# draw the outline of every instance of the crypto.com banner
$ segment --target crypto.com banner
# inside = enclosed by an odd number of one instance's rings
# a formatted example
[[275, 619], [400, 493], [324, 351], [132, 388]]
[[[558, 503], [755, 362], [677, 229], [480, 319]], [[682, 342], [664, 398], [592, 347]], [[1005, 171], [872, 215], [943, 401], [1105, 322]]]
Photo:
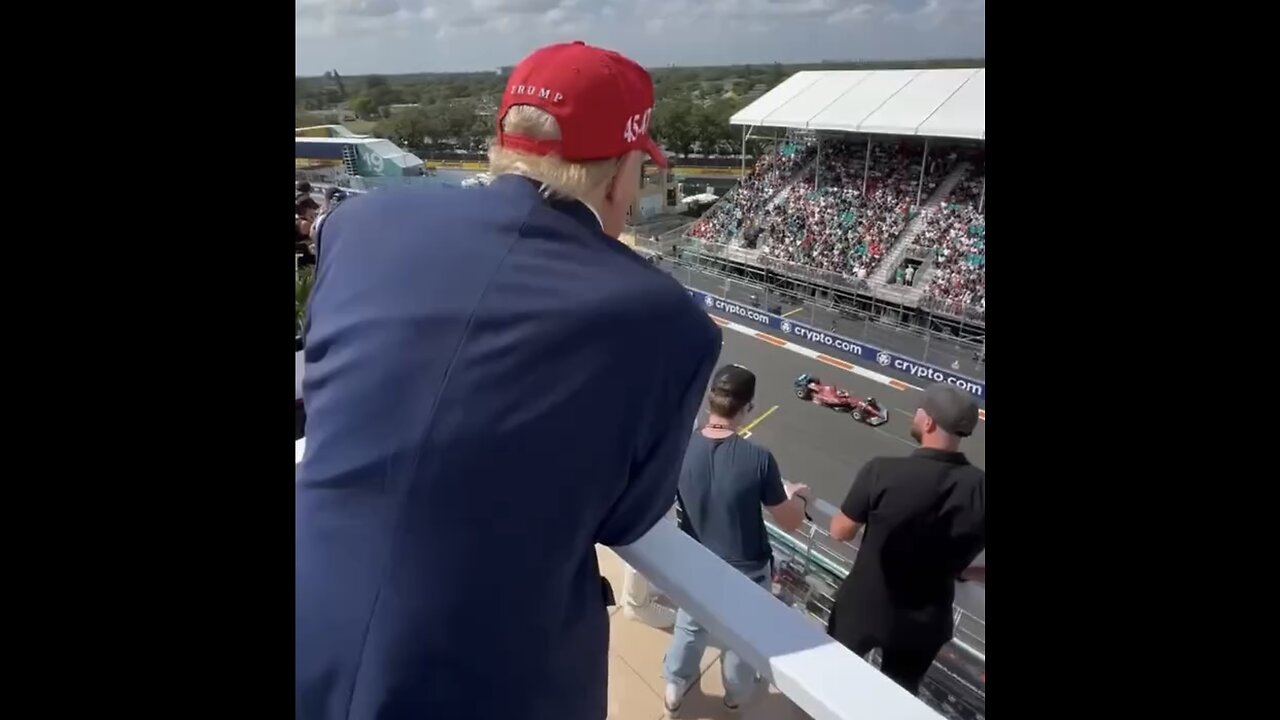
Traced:
[[689, 289], [690, 296], [708, 311], [748, 320], [814, 345], [829, 349], [843, 355], [874, 362], [885, 368], [927, 383], [943, 382], [961, 387], [977, 397], [985, 399], [985, 382], [975, 380], [926, 363], [920, 360], [890, 352], [862, 342], [855, 341], [739, 303], [718, 297], [699, 290]]

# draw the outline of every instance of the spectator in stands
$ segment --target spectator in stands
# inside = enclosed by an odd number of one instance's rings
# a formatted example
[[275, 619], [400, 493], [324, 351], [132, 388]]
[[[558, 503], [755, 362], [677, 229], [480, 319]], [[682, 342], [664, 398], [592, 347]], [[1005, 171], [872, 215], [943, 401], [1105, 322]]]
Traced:
[[295, 202], [295, 255], [299, 255], [298, 266], [305, 266], [314, 265], [316, 256], [312, 244], [312, 226], [319, 210], [319, 205], [308, 195], [299, 195]]
[[603, 720], [607, 712], [608, 586], [599, 575], [594, 544], [625, 545], [638, 540], [672, 507], [681, 460], [720, 346], [720, 331], [676, 282], [618, 241], [646, 156], [664, 168], [667, 162], [647, 132], [654, 86], [643, 67], [614, 52], [573, 42], [538, 49], [516, 66], [504, 88], [490, 149], [491, 185], [464, 193], [444, 189], [382, 189], [329, 216], [321, 232], [326, 262], [311, 299], [304, 386], [308, 440], [296, 483], [296, 715], [309, 720], [377, 718], [381, 720], [542, 718]]
[[[779, 526], [788, 531], [797, 529], [804, 521], [807, 486], [783, 482], [777, 462], [770, 451], [737, 435], [752, 410], [757, 378], [749, 369], [729, 364], [715, 372], [708, 397], [709, 420], [692, 435], [679, 476], [680, 528], [767, 591], [772, 587], [772, 554], [761, 510], [767, 508]], [[706, 630], [682, 608], [677, 614], [672, 640], [664, 660], [664, 705], [669, 715], [678, 711], [689, 686], [699, 678], [701, 660], [708, 640]], [[730, 649], [726, 649], [720, 665], [725, 689], [724, 705], [731, 710], [750, 700], [758, 673]]]
[[296, 183], [295, 190], [295, 195], [310, 195], [312, 192], [312, 186], [308, 181], [304, 180]]
[[298, 236], [309, 237], [312, 224], [316, 218], [320, 208], [319, 204], [309, 196], [299, 196], [295, 202], [295, 223]]
[[830, 522], [830, 534], [837, 540], [851, 540], [864, 525], [865, 531], [854, 566], [838, 591], [827, 629], [832, 636], [862, 657], [878, 647], [881, 651], [881, 671], [914, 695], [937, 653], [953, 635], [954, 582], [960, 577], [977, 577], [977, 572], [968, 569], [985, 547], [985, 473], [971, 465], [960, 449], [961, 440], [972, 433], [980, 419], [973, 397], [953, 385], [938, 383], [926, 389], [909, 431], [922, 448], [908, 457], [873, 457], [860, 470], [839, 511]]
[[905, 272], [904, 281], [906, 286], [912, 286], [916, 270], [914, 266], [907, 265]]
[[324, 201], [315, 220], [311, 225], [310, 234], [311, 244], [310, 248], [314, 255], [314, 262], [318, 263], [318, 259], [320, 255], [320, 244], [319, 240], [321, 227], [325, 220], [348, 195], [345, 191], [335, 186], [331, 186], [324, 192]]
[[341, 202], [347, 198], [346, 192], [337, 186], [332, 186], [325, 190], [323, 204], [320, 208], [319, 213], [311, 229], [311, 237], [314, 239], [318, 237], [320, 228], [324, 221], [328, 216]]

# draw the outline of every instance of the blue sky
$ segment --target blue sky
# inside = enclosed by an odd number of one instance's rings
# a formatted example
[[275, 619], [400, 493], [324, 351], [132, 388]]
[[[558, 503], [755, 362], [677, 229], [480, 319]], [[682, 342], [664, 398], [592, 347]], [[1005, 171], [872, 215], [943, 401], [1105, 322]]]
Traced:
[[826, 59], [896, 59], [985, 56], [985, 0], [634, 0], [625, 3], [618, 0], [295, 0], [296, 20], [295, 71], [301, 75], [315, 75], [334, 67], [344, 74], [493, 70], [514, 63], [534, 48], [553, 42], [579, 39], [619, 51], [648, 66], [822, 61]]

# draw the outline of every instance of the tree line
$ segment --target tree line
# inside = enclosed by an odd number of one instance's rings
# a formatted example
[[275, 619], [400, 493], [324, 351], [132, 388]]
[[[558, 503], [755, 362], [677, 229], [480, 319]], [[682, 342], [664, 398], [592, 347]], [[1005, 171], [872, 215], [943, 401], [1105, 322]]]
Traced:
[[[495, 112], [509, 67], [492, 72], [343, 77], [333, 70], [319, 77], [296, 77], [296, 121], [299, 126], [323, 124], [355, 115], [361, 122], [361, 129], [390, 140], [422, 157], [452, 151], [481, 152], [495, 130]], [[947, 59], [910, 62], [828, 62], [803, 65], [772, 64], [707, 67], [675, 67], [651, 69], [655, 85], [656, 104], [651, 128], [655, 137], [673, 154], [736, 155], [741, 151], [741, 129], [728, 125], [730, 116], [798, 70], [813, 70], [956, 67], [984, 67], [983, 59]], [[748, 141], [748, 154], [756, 153], [758, 142]]]

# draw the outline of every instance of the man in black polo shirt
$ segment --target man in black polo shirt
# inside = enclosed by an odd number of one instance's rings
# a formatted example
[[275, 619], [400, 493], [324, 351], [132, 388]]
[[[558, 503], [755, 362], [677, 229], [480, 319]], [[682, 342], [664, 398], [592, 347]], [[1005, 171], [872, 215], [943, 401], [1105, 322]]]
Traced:
[[953, 636], [954, 583], [985, 548], [985, 472], [971, 465], [959, 448], [961, 439], [970, 435], [978, 423], [978, 409], [970, 395], [954, 386], [940, 383], [927, 388], [913, 419], [910, 433], [922, 447], [908, 457], [876, 457], [864, 464], [830, 526], [831, 535], [838, 540], [852, 540], [863, 525], [867, 528], [852, 570], [839, 589], [828, 627], [830, 635], [862, 657], [880, 647], [882, 672], [913, 694], [942, 646]]

